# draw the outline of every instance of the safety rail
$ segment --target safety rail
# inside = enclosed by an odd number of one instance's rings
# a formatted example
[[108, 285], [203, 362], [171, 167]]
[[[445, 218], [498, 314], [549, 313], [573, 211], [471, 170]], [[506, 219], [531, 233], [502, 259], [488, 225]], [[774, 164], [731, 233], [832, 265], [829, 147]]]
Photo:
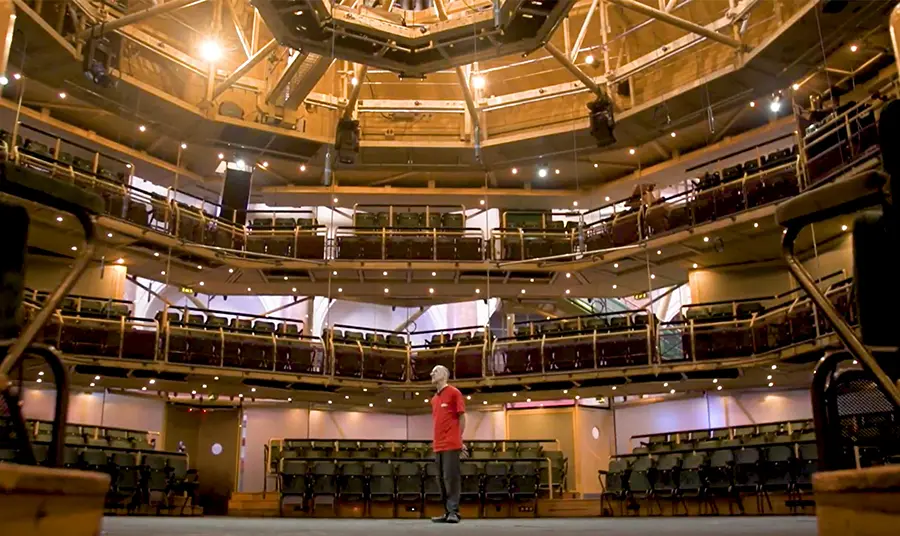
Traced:
[[490, 328], [484, 326], [470, 326], [452, 329], [434, 330], [411, 333], [411, 363], [410, 378], [414, 381], [430, 381], [430, 373], [434, 366], [441, 365], [447, 367], [453, 380], [485, 377], [486, 365], [484, 356], [488, 355], [491, 344]]
[[340, 227], [335, 230], [335, 248], [333, 258], [341, 260], [386, 260], [483, 261], [485, 253], [483, 231], [477, 228], [408, 228], [386, 227], [377, 228], [361, 227]]
[[876, 112], [882, 108], [885, 102], [881, 97], [871, 97], [841, 109], [818, 122], [805, 126], [801, 144], [804, 164], [807, 174], [805, 187], [808, 188], [835, 178], [866, 159], [880, 154], [876, 116]]
[[[588, 211], [548, 212], [506, 211], [501, 214], [501, 227], [493, 229], [467, 228], [465, 206], [355, 205], [352, 226], [332, 229], [316, 220], [312, 210], [274, 209], [247, 212], [247, 225], [221, 216], [224, 212], [218, 204], [172, 188], [155, 188], [152, 192], [133, 184], [132, 164], [95, 152], [89, 167], [83, 158], [76, 163], [57, 159], [46, 144], [32, 144], [31, 150], [25, 147], [31, 140], [25, 140], [12, 152], [16, 162], [99, 193], [104, 198], [106, 215], [239, 258], [326, 260], [518, 261], [545, 259], [563, 262], [581, 253], [626, 246], [771, 203], [800, 192], [800, 177], [793, 152], [784, 150], [749, 161], [741, 176], [735, 175], [732, 168], [687, 181], [683, 192], [657, 201], [641, 195]], [[127, 173], [106, 172], [97, 162], [109, 160], [124, 165]], [[73, 143], [61, 138], [54, 138], [56, 145]], [[264, 218], [271, 224], [255, 225]], [[628, 201], [633, 208], [620, 209]]]
[[322, 339], [302, 334], [302, 322], [292, 319], [269, 316], [261, 316], [225, 311], [179, 307], [161, 311], [157, 316], [163, 335], [159, 341], [159, 351], [164, 362], [228, 368], [249, 369], [312, 375], [326, 375], [329, 371]]
[[[335, 326], [320, 337], [302, 335], [301, 321], [188, 308], [171, 308], [153, 320], [127, 317], [108, 318], [56, 312], [41, 333], [41, 340], [60, 348], [65, 354], [109, 358], [380, 381], [400, 383], [428, 382], [431, 369], [438, 364], [448, 367], [454, 380], [477, 380], [492, 377], [523, 377], [678, 364], [682, 362], [733, 362], [809, 342], [831, 331], [804, 294], [782, 301], [771, 296], [759, 299], [749, 316], [696, 316], [662, 322], [640, 310], [519, 323], [516, 335], [494, 338], [484, 326], [403, 334], [351, 326]], [[845, 279], [833, 283], [825, 294], [851, 324], [857, 323], [851, 280]], [[733, 310], [748, 301], [742, 300], [726, 307]], [[26, 311], [35, 311], [38, 306], [26, 303]], [[767, 307], [766, 300], [779, 302]]]
[[723, 427], [694, 429], [633, 435], [630, 439], [634, 443], [636, 439], [641, 445], [646, 446], [658, 444], [679, 444], [687, 440], [730, 439], [767, 434], [771, 433], [776, 434], [782, 433], [793, 434], [799, 432], [808, 432], [813, 431], [813, 419], [793, 419], [795, 420], [776, 421]]

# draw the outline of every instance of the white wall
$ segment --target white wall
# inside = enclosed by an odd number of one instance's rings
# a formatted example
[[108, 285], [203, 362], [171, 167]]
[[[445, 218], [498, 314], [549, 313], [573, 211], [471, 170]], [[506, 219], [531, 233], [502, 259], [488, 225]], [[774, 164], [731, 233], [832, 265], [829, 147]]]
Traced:
[[[608, 470], [610, 456], [615, 452], [615, 429], [613, 423], [613, 412], [605, 409], [577, 406], [575, 412], [575, 435], [576, 439], [574, 460], [569, 460], [569, 479], [575, 479], [569, 487], [577, 490], [584, 494], [600, 493], [602, 489], [598, 477], [598, 470]], [[596, 439], [594, 435], [595, 428], [597, 435]]]
[[[155, 397], [147, 397], [98, 392], [90, 393], [72, 393], [70, 397], [67, 419], [68, 423], [158, 432], [162, 434], [164, 430], [165, 401]], [[26, 389], [23, 398], [23, 413], [27, 419], [53, 420], [54, 415], [55, 391], [42, 389]], [[162, 448], [165, 439], [161, 437], [157, 442], [158, 448]]]
[[737, 393], [724, 396], [710, 395], [694, 398], [615, 407], [616, 441], [616, 454], [627, 454], [640, 443], [630, 441], [632, 436], [700, 429], [716, 428], [813, 418], [809, 390], [793, 390]]

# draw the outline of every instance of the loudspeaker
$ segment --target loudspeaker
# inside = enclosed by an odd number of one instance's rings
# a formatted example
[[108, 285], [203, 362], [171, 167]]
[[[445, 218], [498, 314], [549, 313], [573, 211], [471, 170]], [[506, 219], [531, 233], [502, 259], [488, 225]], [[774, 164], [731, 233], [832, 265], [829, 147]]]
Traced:
[[615, 125], [611, 101], [599, 98], [587, 105], [590, 112], [589, 118], [591, 127], [591, 135], [596, 139], [598, 147], [603, 147], [611, 145], [615, 143], [616, 139], [613, 132]]
[[353, 165], [358, 157], [360, 132], [358, 121], [349, 119], [341, 119], [338, 123], [336, 131], [335, 142], [335, 146], [338, 162], [344, 164]]
[[238, 224], [242, 225], [246, 223], [247, 211], [250, 195], [252, 180], [252, 171], [248, 171], [232, 168], [230, 163], [226, 168], [225, 177], [220, 203], [222, 206], [221, 213], [221, 217], [229, 221], [233, 221]]

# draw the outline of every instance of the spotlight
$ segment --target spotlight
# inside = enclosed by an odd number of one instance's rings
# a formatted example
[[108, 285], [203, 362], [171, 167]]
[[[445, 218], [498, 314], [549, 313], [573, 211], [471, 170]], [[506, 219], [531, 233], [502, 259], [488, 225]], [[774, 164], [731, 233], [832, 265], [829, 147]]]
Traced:
[[718, 379], [713, 379], [713, 383], [715, 384], [718, 383]]
[[199, 49], [201, 58], [208, 62], [214, 62], [220, 59], [222, 55], [222, 50], [220, 45], [215, 41], [211, 39], [207, 39], [201, 43]]
[[429, 293], [432, 294], [434, 293], [434, 288], [429, 288]]
[[594, 62], [594, 58], [592, 55], [588, 54], [584, 59], [585, 63], [589, 65], [592, 65]]
[[234, 269], [233, 268], [229, 268], [228, 273], [230, 273], [230, 274], [234, 272]]
[[383, 276], [388, 276], [388, 272], [387, 271], [383, 271]]
[[119, 258], [116, 260], [116, 264], [122, 264], [124, 263], [124, 259], [123, 258]]
[[44, 374], [43, 370], [42, 372], [41, 370], [38, 374], [39, 376], [43, 376]]
[[570, 289], [566, 289], [565, 291], [565, 295], [566, 293], [567, 295], [570, 294]]
[[138, 128], [138, 129], [141, 133], [146, 132], [147, 128], [145, 125], [140, 125]]
[[672, 131], [670, 135], [673, 139], [674, 138], [677, 136], [676, 132]]
[[775, 113], [779, 112], [781, 108], [781, 104], [780, 100], [776, 99], [770, 103], [769, 107], [771, 112]]
[[670, 390], [670, 394], [675, 394], [676, 390], [674, 388]]
[[335, 204], [339, 202], [339, 199], [335, 197], [334, 199], [333, 197], [333, 203], [335, 203]]
[[841, 228], [842, 231], [846, 231], [848, 230], [848, 226], [846, 225], [842, 225]]
[[555, 169], [554, 171], [556, 175], [560, 174], [560, 170], [559, 169]]
[[297, 288], [296, 287], [292, 287], [292, 292], [296, 293], [297, 292]]
[[199, 284], [199, 286], [203, 286], [206, 284], [202, 281], [200, 281]]
[[656, 278], [655, 274], [651, 274], [650, 277], [651, 279], [655, 279]]
[[475, 290], [476, 294], [480, 294], [481, 292], [480, 288], [478, 288]]
[[485, 205], [485, 200], [483, 199], [482, 198], [479, 202], [480, 205], [483, 206]]
[[538, 175], [540, 178], [544, 178], [547, 177], [548, 173], [548, 170], [545, 168], [540, 168], [538, 171]]
[[223, 160], [225, 156], [223, 153], [218, 153], [218, 155], [217, 155], [219, 160]]
[[853, 43], [850, 47], [851, 52], [857, 52], [859, 48], [858, 45], [854, 44]]
[[384, 288], [384, 292], [385, 294], [389, 293], [389, 289], [388, 288]]
[[269, 164], [268, 161], [264, 161], [261, 163], [261, 167], [266, 168], [267, 168]]
[[772, 370], [776, 370], [777, 369], [777, 365], [773, 364], [771, 367]]
[[525, 289], [521, 289], [520, 293], [523, 294], [527, 293], [526, 292], [526, 290]]
[[180, 147], [181, 147], [182, 151], [183, 150], [187, 149], [187, 144], [185, 143], [181, 143]]
[[759, 227], [759, 223], [757, 222], [754, 223], [754, 228], [758, 228]]
[[795, 91], [799, 90], [800, 88], [800, 84], [796, 83], [795, 83], [792, 85], [792, 89]]
[[594, 163], [593, 166], [594, 168], [598, 168], [599, 166], [599, 164], [598, 163]]
[[717, 390], [719, 390], [719, 391], [723, 389], [723, 388], [720, 384], [718, 387], [717, 385]]
[[56, 219], [57, 222], [61, 222], [63, 221], [63, 217], [59, 216]]
[[95, 382], [96, 381], [98, 381], [102, 378], [98, 375], [94, 377]]
[[511, 173], [514, 174], [514, 175], [518, 173], [518, 169], [514, 167], [514, 168], [511, 169]]
[[692, 267], [695, 269], [697, 269], [698, 268], [698, 264], [697, 263], [693, 263]]
[[756, 106], [755, 101], [751, 101], [749, 104], [750, 107], [752, 108]]
[[612, 106], [612, 102], [605, 96], [595, 100], [587, 105], [589, 112], [589, 120], [591, 128], [591, 134], [597, 142], [597, 147], [604, 147], [614, 144], [616, 141], [614, 134], [615, 123]]
[[113, 234], [111, 233], [107, 233], [107, 237], [110, 238], [114, 237], [113, 236]]
[[342, 293], [343, 289], [342, 288], [338, 288], [338, 292], [341, 293]]
[[637, 152], [636, 151], [634, 148], [630, 148], [629, 150], [629, 154], [632, 155], [633, 155]]
[[0, 85], [4, 86], [8, 85], [9, 81], [8, 77], [7, 77], [4, 75], [0, 75]]
[[703, 242], [707, 243], [709, 242], [709, 238], [708, 236], [704, 236], [703, 238]]
[[565, 276], [567, 278], [571, 278], [571, 273], [566, 273]]
[[774, 382], [769, 382], [768, 385], [768, 387], [772, 387], [774, 386]]
[[606, 201], [604, 202], [608, 202], [610, 201], [610, 197], [608, 196], [606, 196], [604, 200]]
[[306, 170], [307, 169], [305, 164], [301, 164], [299, 170], [300, 168], [300, 172], [305, 172]]
[[485, 78], [481, 75], [475, 75], [472, 79], [472, 86], [476, 89], [483, 89], [486, 84]]
[[482, 403], [483, 405], [487, 405], [488, 403], [485, 399]]
[[156, 379], [150, 379], [148, 383], [152, 385], [155, 384]]
[[768, 375], [767, 378], [767, 380], [772, 380], [773, 376], [772, 375]]
[[16, 80], [20, 80], [22, 77], [22, 75], [18, 73], [15, 73], [13, 76], [14, 79]]
[[350, 84], [353, 86], [357, 86], [359, 83], [359, 79], [355, 76], [353, 76], [350, 81]]
[[58, 96], [59, 96], [60, 99], [65, 99], [67, 98], [67, 94], [64, 92], [59, 92]]
[[617, 289], [617, 284], [613, 284], [612, 287], [614, 290]]

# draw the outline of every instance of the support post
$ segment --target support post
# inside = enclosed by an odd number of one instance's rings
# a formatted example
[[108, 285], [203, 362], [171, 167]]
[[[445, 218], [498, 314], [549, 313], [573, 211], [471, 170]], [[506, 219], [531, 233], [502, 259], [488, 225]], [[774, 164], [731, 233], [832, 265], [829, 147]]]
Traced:
[[565, 67], [565, 68], [594, 93], [599, 97], [603, 98], [607, 98], [605, 93], [593, 79], [578, 67], [561, 51], [555, 47], [551, 42], [544, 45], [545, 50]]
[[[8, 68], [8, 62], [14, 33], [16, 17], [15, 9], [12, 0], [3, 0], [0, 4], [0, 39], [3, 39], [0, 43], [0, 73], [8, 84], [9, 81]], [[13, 141], [10, 145], [14, 145]]]
[[583, 23], [569, 54], [570, 59], [574, 62], [577, 57], [582, 44], [587, 32], [590, 22], [600, 0], [593, 0], [585, 16]]
[[231, 0], [224, 0], [226, 8], [228, 12], [235, 30], [235, 32], [240, 42], [242, 48], [245, 54], [248, 58], [252, 56], [253, 53], [250, 47], [250, 43], [247, 38], [244, 32], [239, 18], [235, 10]]
[[639, 13], [654, 19], [662, 21], [687, 31], [726, 45], [736, 49], [743, 49], [744, 45], [739, 41], [692, 22], [673, 15], [637, 1], [638, 0], [606, 0], [612, 3]]
[[98, 37], [117, 30], [129, 25], [144, 21], [150, 18], [202, 3], [207, 0], [171, 0], [168, 2], [161, 4], [106, 22], [100, 23], [75, 34], [77, 39], [86, 39], [90, 37]]
[[473, 132], [477, 133], [480, 131], [479, 124], [478, 111], [475, 103], [474, 98], [465, 73], [462, 67], [456, 67], [455, 69], [460, 87], [461, 87], [469, 114], [473, 127]]
[[267, 44], [246, 60], [230, 75], [221, 83], [216, 86], [210, 100], [213, 100], [238, 81], [257, 65], [260, 61], [264, 59], [278, 47], [278, 43], [276, 39], [272, 39]]
[[348, 102], [343, 114], [343, 118], [348, 119], [352, 118], [361, 90], [367, 71], [367, 66], [363, 64], [356, 75], [358, 82], [356, 85], [352, 87], [348, 96]]

